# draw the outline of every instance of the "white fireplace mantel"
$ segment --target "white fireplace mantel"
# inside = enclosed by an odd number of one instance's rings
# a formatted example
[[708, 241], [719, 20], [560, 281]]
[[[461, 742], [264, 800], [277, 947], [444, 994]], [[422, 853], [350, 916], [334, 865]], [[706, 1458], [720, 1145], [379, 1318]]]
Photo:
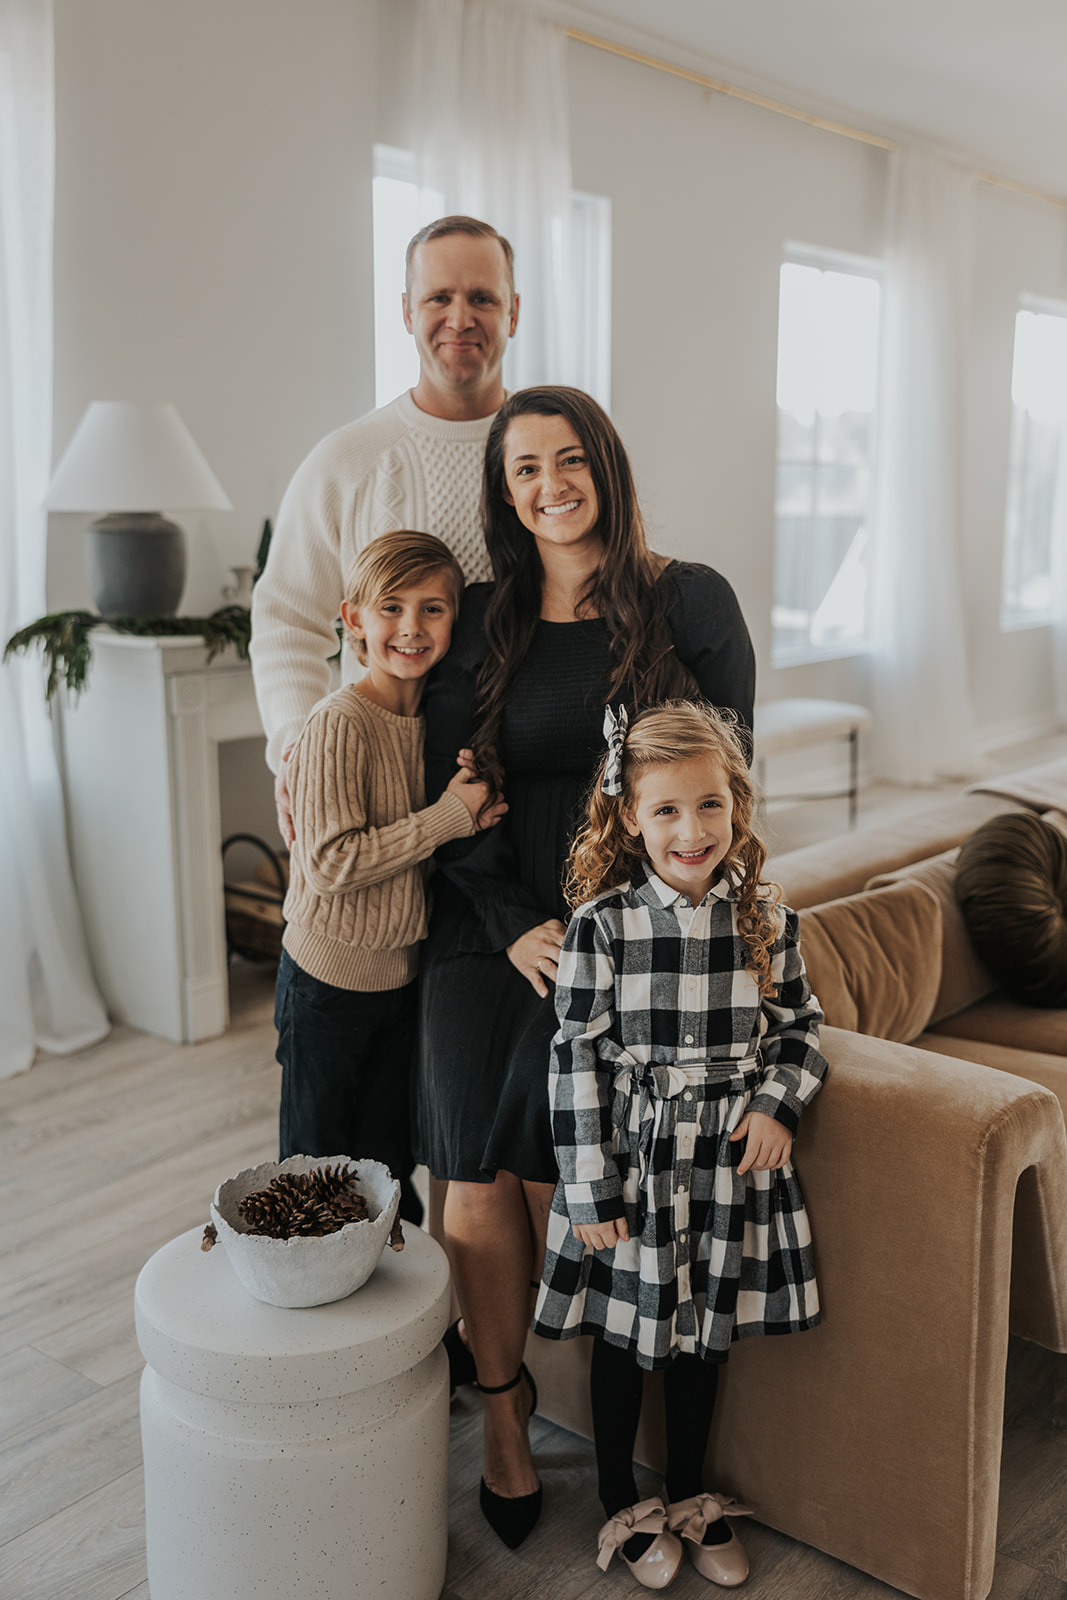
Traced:
[[93, 634], [89, 683], [77, 704], [64, 706], [61, 716], [66, 788], [74, 873], [97, 977], [114, 1019], [179, 1042], [194, 1042], [224, 1033], [229, 1020], [222, 874], [218, 744], [263, 735], [249, 667], [229, 648], [210, 662], [200, 637], [141, 638], [98, 629]]

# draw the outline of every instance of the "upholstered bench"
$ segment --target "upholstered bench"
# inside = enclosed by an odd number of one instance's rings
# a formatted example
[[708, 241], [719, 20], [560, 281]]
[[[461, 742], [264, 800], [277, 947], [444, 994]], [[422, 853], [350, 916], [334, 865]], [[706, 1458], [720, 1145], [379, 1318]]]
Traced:
[[862, 705], [821, 699], [791, 698], [768, 701], [756, 706], [754, 717], [754, 757], [761, 786], [765, 785], [765, 764], [769, 757], [831, 741], [847, 740], [849, 744], [849, 771], [847, 787], [843, 789], [779, 796], [773, 798], [803, 801], [826, 798], [849, 798], [849, 826], [854, 828], [857, 811], [858, 777], [858, 736], [871, 725], [871, 713]]

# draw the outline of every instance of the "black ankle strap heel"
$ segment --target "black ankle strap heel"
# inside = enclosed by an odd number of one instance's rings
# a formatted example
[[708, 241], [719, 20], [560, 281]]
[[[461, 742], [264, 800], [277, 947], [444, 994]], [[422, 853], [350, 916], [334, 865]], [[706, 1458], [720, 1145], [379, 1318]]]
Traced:
[[[480, 1507], [487, 1521], [499, 1538], [511, 1549], [518, 1548], [535, 1526], [542, 1508], [543, 1490], [540, 1485], [532, 1494], [512, 1498], [500, 1496], [490, 1489], [483, 1478], [480, 1485]], [[525, 1378], [531, 1393], [531, 1407], [529, 1415], [533, 1416], [537, 1406], [537, 1390], [535, 1382], [526, 1365], [522, 1363], [515, 1377], [502, 1385], [491, 1386], [475, 1383], [480, 1392], [487, 1395], [497, 1395], [514, 1389]]]

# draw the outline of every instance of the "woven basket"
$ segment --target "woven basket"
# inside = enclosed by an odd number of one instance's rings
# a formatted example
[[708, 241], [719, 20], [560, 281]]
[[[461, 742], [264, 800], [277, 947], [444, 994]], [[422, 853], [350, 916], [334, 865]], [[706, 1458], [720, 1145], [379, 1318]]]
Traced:
[[[284, 927], [283, 905], [286, 888], [286, 870], [278, 854], [261, 839], [253, 835], [241, 833], [229, 836], [222, 844], [223, 859], [231, 845], [242, 843], [253, 846], [262, 852], [267, 861], [257, 869], [255, 879], [224, 884], [225, 921], [228, 955], [237, 954], [249, 960], [277, 962], [281, 956]], [[276, 887], [259, 876], [271, 873], [276, 881]]]

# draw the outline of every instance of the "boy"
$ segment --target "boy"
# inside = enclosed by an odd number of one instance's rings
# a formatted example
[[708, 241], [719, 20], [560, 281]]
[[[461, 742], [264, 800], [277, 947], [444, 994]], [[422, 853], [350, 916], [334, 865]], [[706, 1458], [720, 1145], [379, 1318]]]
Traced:
[[367, 675], [318, 703], [292, 749], [288, 766], [295, 832], [275, 1014], [282, 1079], [280, 1122], [281, 1159], [293, 1154], [366, 1156], [385, 1162], [402, 1185], [401, 1216], [418, 1223], [422, 1207], [410, 1182], [409, 1079], [415, 1043], [418, 946], [427, 929], [425, 885], [429, 859], [438, 844], [495, 824], [507, 807], [466, 767], [461, 765], [437, 803], [426, 806], [423, 766], [424, 723], [419, 709], [427, 673], [447, 650], [464, 583], [462, 568], [444, 543], [428, 533], [398, 531], [378, 536], [360, 553], [352, 568], [340, 617]]

